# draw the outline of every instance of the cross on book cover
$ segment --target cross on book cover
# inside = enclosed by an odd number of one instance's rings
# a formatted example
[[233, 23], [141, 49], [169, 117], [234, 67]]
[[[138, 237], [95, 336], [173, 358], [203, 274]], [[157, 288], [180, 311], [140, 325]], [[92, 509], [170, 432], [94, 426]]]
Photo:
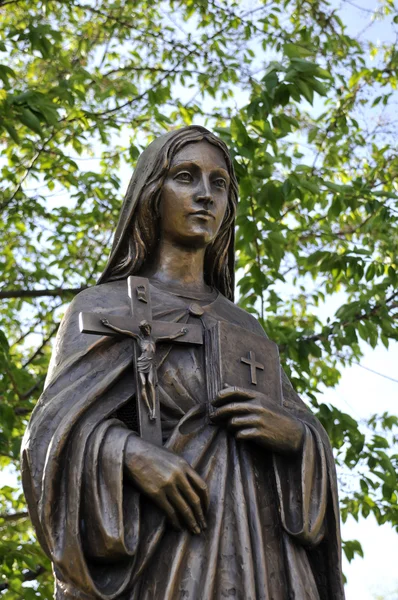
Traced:
[[[220, 321], [215, 324], [205, 331], [205, 351], [208, 397], [213, 399], [224, 386], [237, 386], [262, 393], [277, 404], [282, 406], [282, 395], [281, 372], [278, 347], [275, 343], [264, 336], [251, 333], [241, 327]], [[212, 411], [211, 405], [209, 411], [210, 415]]]

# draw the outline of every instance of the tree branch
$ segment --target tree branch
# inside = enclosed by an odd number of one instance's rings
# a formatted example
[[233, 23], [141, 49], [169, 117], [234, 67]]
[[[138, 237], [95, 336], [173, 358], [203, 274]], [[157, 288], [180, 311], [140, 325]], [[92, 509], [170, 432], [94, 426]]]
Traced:
[[89, 286], [83, 286], [79, 288], [57, 288], [50, 290], [46, 289], [40, 290], [18, 290], [0, 291], [0, 299], [23, 298], [51, 297], [56, 297], [70, 294], [72, 295], [76, 295], [80, 292], [86, 289]]
[[[45, 379], [45, 376], [41, 376], [36, 382], [29, 390], [23, 393], [22, 393], [21, 397], [23, 400], [27, 400], [41, 385]], [[27, 408], [17, 407], [15, 410], [15, 414], [27, 414], [31, 412], [31, 409]]]
[[[114, 113], [141, 100], [151, 91], [155, 89], [159, 86], [172, 75], [176, 73], [181, 64], [188, 60], [192, 56], [204, 51], [203, 50], [204, 42], [195, 42], [192, 47], [187, 46], [176, 42], [176, 46], [180, 45], [187, 53], [179, 59], [170, 71], [166, 71], [164, 75], [148, 89], [131, 99], [119, 105], [101, 112], [93, 113], [86, 110], [86, 117], [100, 117]], [[228, 27], [227, 23], [206, 39], [206, 43], [210, 43], [212, 40], [217, 39]], [[86, 5], [83, 6], [92, 12], [104, 15], [103, 13]], [[113, 15], [109, 15], [109, 19], [116, 19]], [[166, 41], [162, 37], [162, 41]], [[124, 27], [127, 24], [123, 23]], [[84, 5], [77, 5], [81, 7]]]
[[59, 323], [57, 323], [53, 329], [50, 332], [46, 338], [45, 337], [42, 343], [32, 355], [28, 360], [23, 363], [23, 368], [27, 367], [30, 364], [40, 355], [43, 349], [57, 331], [59, 327]]
[[[336, 322], [329, 327], [327, 332], [314, 335], [302, 338], [298, 341], [315, 341], [321, 341], [333, 336], [333, 329], [336, 324], [343, 328], [347, 327], [359, 321], [365, 320], [369, 320], [372, 316], [376, 315], [379, 310], [384, 306], [386, 306], [391, 303], [394, 299], [398, 297], [398, 291], [396, 291], [387, 298], [386, 298], [385, 302], [376, 304], [375, 306], [368, 311], [364, 311], [356, 315], [352, 320], [348, 321], [340, 322]], [[395, 302], [392, 306], [395, 308]]]
[[5, 364], [4, 370], [6, 375], [10, 381], [11, 383], [12, 388], [20, 401], [22, 401], [22, 397], [15, 379], [13, 375], [11, 370]]
[[[181, 74], [187, 71], [184, 69], [172, 69], [174, 68], [167, 69], [162, 67], [140, 66], [129, 65], [125, 66], [114, 68], [103, 74], [103, 77], [106, 78], [113, 74], [132, 71], [137, 72], [145, 72], [160, 73], [164, 73], [168, 75], [173, 74]], [[207, 74], [205, 72], [197, 70], [189, 69], [191, 74], [203, 75]]]
[[48, 312], [44, 314], [38, 313], [42, 315], [31, 325], [32, 326], [19, 336], [10, 346], [12, 348], [19, 345], [24, 339], [30, 335], [35, 332], [35, 328], [47, 319], [49, 315], [53, 313], [58, 308], [64, 304], [62, 300], [53, 306], [52, 306]]
[[7, 5], [11, 4], [15, 4], [20, 2], [22, 0], [9, 0], [1, 2], [0, 3], [0, 8]]
[[[123, 103], [112, 108], [107, 109], [103, 111], [95, 113], [89, 111], [85, 111], [86, 117], [101, 117], [117, 112], [122, 109], [135, 103], [145, 98], [146, 95], [151, 91], [155, 89], [159, 86], [175, 72], [175, 68], [170, 72], [166, 72], [156, 83], [145, 90], [140, 94], [129, 100]], [[178, 67], [187, 57], [184, 57], [184, 59], [181, 59], [177, 64]]]
[[9, 513], [0, 513], [0, 520], [3, 520], [7, 522], [21, 520], [27, 518], [29, 518], [29, 513], [26, 511], [17, 511], [19, 512]]
[[30, 414], [32, 411], [32, 409], [30, 408], [16, 407], [14, 410], [14, 414], [17, 416], [24, 416]]
[[5, 201], [0, 204], [0, 211], [6, 208], [15, 198], [21, 189], [23, 184], [29, 175], [44, 150], [46, 145], [55, 137], [56, 133], [54, 130], [49, 137], [44, 141], [42, 145], [37, 151], [29, 164], [26, 168], [25, 172], [15, 189], [11, 196]]
[[380, 8], [374, 10], [363, 7], [349, 0], [343, 0], [344, 3], [348, 4], [353, 7], [366, 13], [374, 15], [380, 13], [381, 9], [381, 7], [378, 7]]
[[[260, 249], [259, 246], [257, 236], [255, 236], [254, 241], [254, 243], [256, 251], [256, 260], [259, 271], [261, 271], [261, 266], [262, 268], [261, 261]], [[250, 196], [250, 204], [251, 214], [254, 222], [256, 222], [253, 198], [254, 197]], [[262, 292], [261, 297], [261, 311], [260, 313], [262, 321], [264, 318], [264, 296]]]
[[[120, 26], [132, 30], [136, 29], [136, 24], [132, 21], [127, 21], [113, 14], [108, 14], [88, 4], [75, 4], [76, 8], [82, 8], [113, 22], [117, 23]], [[149, 35], [153, 38], [167, 44], [173, 48], [179, 48], [191, 52], [189, 46], [178, 40], [169, 40], [165, 38], [163, 32], [157, 32], [149, 28], [140, 32], [140, 39], [145, 35]], [[193, 51], [199, 55], [200, 55], [200, 47]], [[130, 43], [139, 39], [138, 37], [134, 39], [130, 39]]]

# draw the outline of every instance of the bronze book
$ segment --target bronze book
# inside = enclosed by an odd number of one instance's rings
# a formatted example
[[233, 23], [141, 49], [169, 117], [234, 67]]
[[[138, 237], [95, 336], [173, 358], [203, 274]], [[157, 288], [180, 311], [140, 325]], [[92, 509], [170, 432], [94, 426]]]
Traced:
[[[263, 393], [277, 404], [282, 406], [282, 394], [281, 371], [278, 348], [274, 342], [262, 336], [251, 333], [241, 327], [225, 322], [218, 322], [205, 331], [205, 352], [208, 399], [214, 398], [221, 389], [231, 386], [235, 386]], [[209, 415], [211, 418], [212, 408], [209, 402]]]

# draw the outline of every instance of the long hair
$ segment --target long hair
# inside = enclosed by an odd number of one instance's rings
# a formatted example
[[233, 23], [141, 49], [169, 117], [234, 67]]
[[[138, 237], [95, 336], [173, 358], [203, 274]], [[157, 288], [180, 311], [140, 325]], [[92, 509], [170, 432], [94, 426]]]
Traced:
[[[238, 186], [231, 159], [225, 143], [205, 128], [196, 125], [174, 131], [159, 138], [143, 152], [135, 170], [148, 169], [145, 154], [156, 151], [142, 185], [137, 189], [135, 173], [127, 192], [124, 206], [130, 202], [133, 206], [123, 212], [129, 214], [128, 223], [122, 224], [123, 208], [118, 228], [124, 227], [119, 237], [115, 236], [114, 248], [106, 268], [98, 283], [123, 279], [131, 275], [138, 275], [143, 268], [153, 256], [160, 238], [160, 205], [162, 188], [173, 158], [185, 145], [205, 140], [222, 151], [230, 178], [227, 207], [221, 226], [215, 239], [206, 249], [204, 264], [204, 279], [207, 284], [217, 289], [229, 299], [233, 299], [234, 290], [233, 263], [234, 226], [238, 194]], [[161, 148], [150, 148], [154, 145]]]

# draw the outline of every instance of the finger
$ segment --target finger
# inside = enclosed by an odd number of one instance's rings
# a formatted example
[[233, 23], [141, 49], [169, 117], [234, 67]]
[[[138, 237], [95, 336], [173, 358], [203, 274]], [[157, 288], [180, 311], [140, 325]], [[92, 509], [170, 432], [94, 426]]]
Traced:
[[257, 428], [249, 428], [247, 429], [242, 429], [235, 434], [235, 438], [237, 439], [244, 440], [257, 439], [261, 438], [261, 434], [258, 430]]
[[191, 508], [177, 487], [168, 493], [168, 499], [169, 501], [177, 512], [180, 520], [186, 524], [186, 525], [193, 533], [198, 534], [201, 532], [200, 526]]
[[202, 530], [206, 530], [207, 526], [206, 520], [203, 512], [201, 500], [199, 496], [195, 491], [193, 487], [187, 478], [184, 485], [178, 485], [178, 487], [193, 512], [197, 522]]
[[225, 388], [219, 391], [216, 397], [213, 399], [212, 404], [215, 406], [219, 406], [226, 403], [233, 399], [239, 401], [245, 401], [256, 398], [256, 393], [236, 386], [231, 387]]
[[165, 512], [166, 516], [172, 525], [176, 530], [181, 531], [182, 527], [175, 510], [171, 504], [164, 495], [156, 500], [159, 507]]
[[189, 468], [185, 471], [189, 481], [191, 481], [194, 486], [194, 488], [200, 499], [202, 504], [202, 509], [205, 514], [208, 510], [209, 504], [209, 494], [207, 485], [194, 469]]
[[256, 415], [246, 415], [244, 416], [238, 416], [231, 418], [228, 422], [228, 428], [233, 430], [247, 428], [257, 428], [261, 425], [261, 418]]
[[263, 412], [263, 408], [251, 402], [244, 402], [240, 403], [234, 403], [228, 404], [216, 410], [212, 413], [211, 418], [212, 422], [215, 421], [220, 420], [231, 417], [235, 415], [242, 414], [259, 414]]

